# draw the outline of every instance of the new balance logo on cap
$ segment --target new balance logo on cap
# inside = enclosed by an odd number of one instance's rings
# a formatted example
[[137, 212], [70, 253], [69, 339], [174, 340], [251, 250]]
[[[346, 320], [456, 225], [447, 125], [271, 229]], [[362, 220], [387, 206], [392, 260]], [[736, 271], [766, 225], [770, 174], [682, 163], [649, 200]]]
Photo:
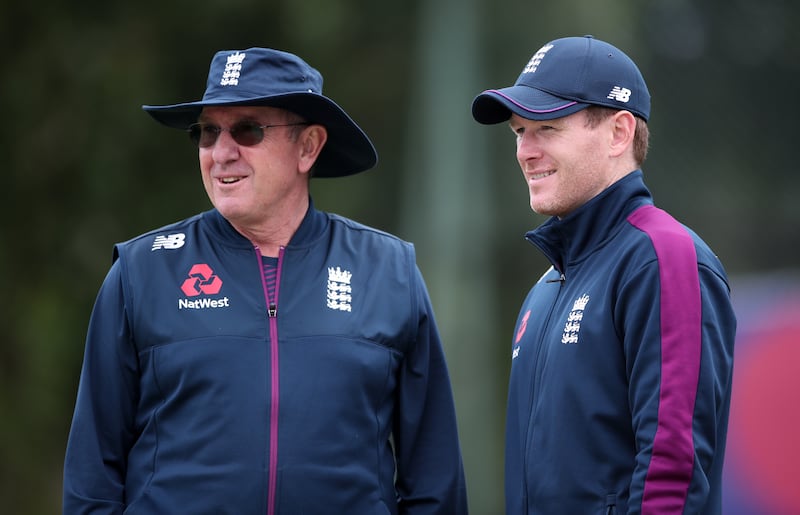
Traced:
[[618, 86], [614, 86], [610, 93], [608, 94], [607, 98], [613, 100], [621, 102], [626, 103], [630, 100], [631, 93], [632, 93], [630, 89], [624, 88]]

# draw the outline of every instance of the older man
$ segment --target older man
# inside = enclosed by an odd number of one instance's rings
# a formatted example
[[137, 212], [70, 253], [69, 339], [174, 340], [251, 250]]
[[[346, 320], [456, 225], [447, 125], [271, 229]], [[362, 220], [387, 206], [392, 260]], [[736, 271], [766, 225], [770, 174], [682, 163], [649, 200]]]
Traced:
[[214, 209], [114, 246], [114, 262], [104, 282], [91, 318], [64, 471], [64, 513], [219, 514], [466, 514], [466, 493], [451, 386], [429, 296], [416, 263], [412, 245], [383, 232], [314, 208], [309, 196], [309, 178], [346, 176], [372, 168], [378, 157], [368, 137], [338, 105], [322, 94], [322, 75], [295, 55], [270, 49], [217, 52], [211, 63], [205, 94], [201, 101], [143, 108], [162, 124], [186, 130], [198, 148], [202, 180]]

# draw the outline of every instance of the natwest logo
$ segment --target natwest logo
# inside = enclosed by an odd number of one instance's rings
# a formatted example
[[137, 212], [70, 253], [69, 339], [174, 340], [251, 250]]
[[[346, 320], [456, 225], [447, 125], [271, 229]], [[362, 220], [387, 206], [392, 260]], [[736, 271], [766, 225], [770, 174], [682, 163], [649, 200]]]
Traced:
[[186, 296], [190, 297], [197, 296], [202, 294], [211, 295], [219, 293], [223, 283], [221, 279], [215, 275], [212, 269], [206, 264], [196, 264], [189, 270], [188, 277], [181, 286], [181, 289]]

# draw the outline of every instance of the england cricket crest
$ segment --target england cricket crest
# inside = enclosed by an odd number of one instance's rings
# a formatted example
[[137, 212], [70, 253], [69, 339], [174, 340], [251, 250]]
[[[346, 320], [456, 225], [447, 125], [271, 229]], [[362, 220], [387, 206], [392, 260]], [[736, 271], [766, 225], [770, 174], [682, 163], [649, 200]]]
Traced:
[[582, 320], [585, 308], [588, 303], [590, 298], [588, 294], [584, 294], [574, 302], [573, 307], [568, 316], [565, 326], [562, 338], [562, 344], [577, 344]]
[[351, 282], [352, 272], [336, 267], [328, 267], [327, 296], [326, 302], [328, 309], [351, 312], [352, 294]]

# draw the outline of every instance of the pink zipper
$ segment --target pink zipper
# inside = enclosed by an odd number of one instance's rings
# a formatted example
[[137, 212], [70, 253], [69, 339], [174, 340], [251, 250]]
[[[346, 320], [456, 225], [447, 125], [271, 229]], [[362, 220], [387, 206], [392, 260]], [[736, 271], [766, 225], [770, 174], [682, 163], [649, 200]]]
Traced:
[[255, 247], [261, 273], [262, 288], [266, 302], [269, 323], [270, 353], [270, 360], [271, 364], [270, 373], [271, 386], [270, 415], [268, 487], [268, 498], [267, 515], [274, 515], [277, 478], [277, 462], [279, 399], [279, 361], [277, 315], [277, 305], [279, 296], [280, 282], [284, 252], [284, 247], [280, 247], [279, 252], [274, 295], [274, 299], [270, 299], [269, 293], [263, 271], [262, 256], [259, 248]]

